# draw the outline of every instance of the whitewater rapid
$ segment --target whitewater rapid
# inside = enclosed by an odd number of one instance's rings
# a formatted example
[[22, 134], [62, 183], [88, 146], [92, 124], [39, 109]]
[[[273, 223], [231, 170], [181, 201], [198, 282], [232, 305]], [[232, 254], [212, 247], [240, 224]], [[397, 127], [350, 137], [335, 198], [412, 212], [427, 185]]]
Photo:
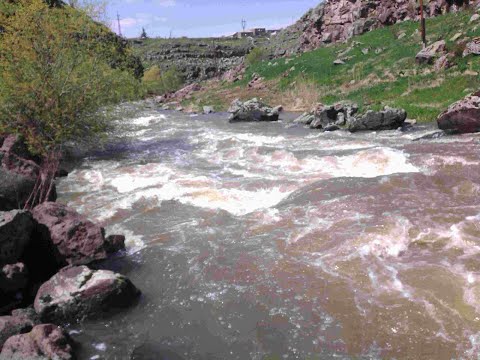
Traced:
[[144, 353], [156, 354], [156, 358], [190, 359], [341, 358], [477, 359], [480, 351], [480, 169], [479, 136], [471, 135], [413, 142], [411, 133], [392, 131], [362, 134], [322, 133], [292, 125], [288, 117], [278, 123], [228, 124], [225, 114], [193, 116], [172, 112], [161, 112], [139, 107], [135, 116], [119, 119], [119, 129], [106, 148], [90, 154], [59, 186], [60, 199], [105, 226], [108, 233], [127, 234], [128, 266], [113, 261], [113, 267], [123, 269], [145, 293], [142, 302], [128, 314], [71, 328], [79, 339], [92, 345], [84, 349], [83, 358], [133, 359]]

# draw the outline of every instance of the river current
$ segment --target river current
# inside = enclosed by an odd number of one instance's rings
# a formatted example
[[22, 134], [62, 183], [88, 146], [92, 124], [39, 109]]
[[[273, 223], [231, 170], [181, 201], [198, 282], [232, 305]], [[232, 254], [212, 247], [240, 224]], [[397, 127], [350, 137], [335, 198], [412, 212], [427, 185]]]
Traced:
[[294, 125], [288, 117], [277, 123], [228, 123], [224, 114], [194, 116], [172, 112], [161, 112], [139, 106], [133, 115], [120, 121], [121, 129], [105, 149], [91, 154], [58, 184], [59, 199], [106, 227], [108, 234], [126, 234], [128, 253], [111, 260], [105, 265], [128, 276], [144, 294], [137, 305], [113, 317], [93, 320], [68, 328], [73, 338], [81, 342], [80, 359], [411, 359], [480, 359], [480, 135], [467, 135], [428, 140], [412, 141], [423, 132], [322, 133]]

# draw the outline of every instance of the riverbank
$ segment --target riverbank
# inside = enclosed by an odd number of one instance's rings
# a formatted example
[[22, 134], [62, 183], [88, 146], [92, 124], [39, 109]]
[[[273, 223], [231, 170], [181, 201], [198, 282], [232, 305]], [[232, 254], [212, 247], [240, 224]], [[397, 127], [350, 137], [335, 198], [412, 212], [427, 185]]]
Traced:
[[[225, 111], [234, 99], [246, 100], [257, 97], [272, 105], [280, 104], [288, 111], [309, 111], [316, 103], [332, 104], [342, 100], [357, 103], [363, 112], [369, 109], [378, 110], [386, 106], [405, 109], [411, 118], [421, 122], [431, 122], [452, 103], [459, 100], [480, 87], [479, 77], [480, 67], [477, 55], [464, 55], [467, 44], [480, 35], [479, 20], [470, 21], [473, 13], [468, 11], [439, 16], [427, 20], [428, 44], [441, 40], [445, 41], [445, 52], [433, 53], [431, 59], [425, 64], [418, 64], [415, 59], [422, 46], [417, 22], [406, 21], [381, 29], [377, 29], [360, 36], [356, 36], [344, 43], [331, 44], [316, 50], [283, 58], [269, 60], [252, 65], [245, 69], [239, 68], [236, 74], [229, 73], [223, 78], [201, 83], [201, 90], [193, 92], [187, 99], [179, 99], [183, 108], [201, 113], [203, 106], [212, 106], [218, 111]], [[448, 58], [448, 62], [437, 62], [444, 55]]]

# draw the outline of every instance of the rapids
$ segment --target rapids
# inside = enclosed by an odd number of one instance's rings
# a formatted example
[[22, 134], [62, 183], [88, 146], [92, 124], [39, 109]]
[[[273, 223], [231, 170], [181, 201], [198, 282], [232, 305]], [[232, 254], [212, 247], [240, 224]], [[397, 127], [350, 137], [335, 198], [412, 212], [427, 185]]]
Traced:
[[59, 199], [106, 226], [107, 233], [125, 233], [129, 252], [105, 265], [128, 276], [144, 293], [138, 305], [115, 316], [70, 326], [70, 334], [82, 344], [80, 359], [480, 359], [480, 136], [469, 135], [418, 141], [411, 140], [423, 132], [342, 133], [321, 133], [295, 126], [287, 119], [277, 123], [228, 124], [223, 114], [192, 116], [171, 112], [160, 112], [141, 107], [134, 117], [123, 118], [119, 131], [105, 149], [91, 154], [58, 184]]

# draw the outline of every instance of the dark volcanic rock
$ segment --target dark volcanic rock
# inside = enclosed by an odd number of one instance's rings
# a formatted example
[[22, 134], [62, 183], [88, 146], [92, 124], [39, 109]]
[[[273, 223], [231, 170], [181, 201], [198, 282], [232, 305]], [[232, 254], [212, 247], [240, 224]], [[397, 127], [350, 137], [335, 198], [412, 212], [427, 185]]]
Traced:
[[30, 214], [27, 212], [16, 210], [6, 212], [0, 212], [0, 265], [13, 264], [19, 261], [30, 241], [32, 232], [34, 228], [34, 223]]
[[110, 235], [106, 238], [105, 243], [105, 249], [108, 254], [110, 254], [123, 250], [125, 250], [125, 236], [123, 235]]
[[33, 308], [28, 308], [26, 309], [22, 309], [14, 310], [10, 316], [4, 316], [0, 317], [0, 349], [2, 348], [7, 339], [15, 335], [26, 333], [32, 330], [33, 327], [39, 323], [39, 320]]
[[354, 118], [347, 122], [347, 127], [350, 132], [362, 131], [369, 130], [392, 130], [397, 129], [403, 125], [407, 117], [406, 112], [402, 109], [395, 109], [386, 107], [384, 111], [377, 112], [369, 110], [364, 115], [360, 117]]
[[243, 103], [239, 100], [233, 101], [228, 111], [231, 113], [229, 120], [231, 122], [248, 122], [271, 121], [277, 121], [281, 110], [281, 107], [272, 108], [266, 105], [257, 99], [255, 98], [250, 100]]
[[18, 335], [11, 337], [6, 341], [0, 354], [0, 360], [12, 359], [23, 360], [44, 360], [48, 359], [57, 360], [69, 360], [74, 358], [71, 342], [68, 336], [64, 333], [62, 329], [52, 324], [36, 325], [29, 333]]
[[23, 208], [34, 188], [35, 184], [35, 180], [6, 170], [0, 166], [0, 211], [6, 211]]
[[58, 323], [62, 322], [79, 321], [86, 317], [97, 316], [129, 306], [138, 298], [139, 290], [125, 276], [105, 270], [92, 270], [85, 266], [69, 267], [63, 269], [40, 287], [33, 306], [42, 320]]
[[445, 112], [441, 114], [437, 120], [438, 126], [441, 130], [443, 130], [454, 133], [467, 133], [480, 132], [480, 91], [479, 91], [451, 105]]
[[87, 264], [93, 261], [106, 258], [106, 251], [104, 245], [104, 230], [75, 211], [62, 204], [47, 202], [34, 208], [32, 214], [38, 225], [38, 231], [43, 243], [50, 245], [59, 266], [68, 264], [72, 265]]

